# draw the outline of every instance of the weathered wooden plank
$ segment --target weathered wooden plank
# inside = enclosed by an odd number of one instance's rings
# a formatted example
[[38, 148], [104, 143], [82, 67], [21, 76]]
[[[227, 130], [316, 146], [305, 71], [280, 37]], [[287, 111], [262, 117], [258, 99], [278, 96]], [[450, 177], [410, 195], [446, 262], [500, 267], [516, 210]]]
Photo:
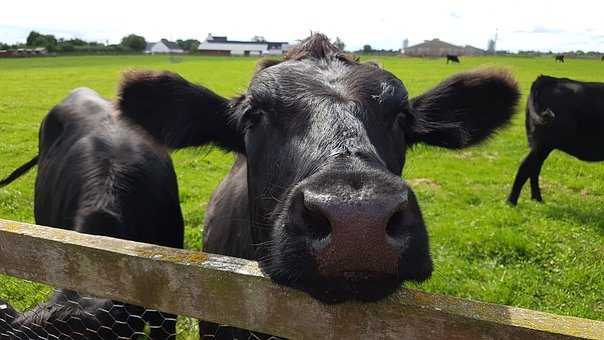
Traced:
[[302, 292], [272, 284], [270, 280], [262, 275], [255, 262], [214, 255], [155, 246], [104, 237], [85, 235], [58, 229], [0, 220], [0, 273], [79, 291], [84, 294], [114, 299], [174, 313], [292, 338], [323, 339], [386, 338], [409, 339], [568, 339], [577, 338], [604, 339], [604, 322], [556, 315], [505, 306], [483, 303], [405, 289], [398, 295], [381, 302], [368, 304], [348, 303], [337, 305], [322, 305]]

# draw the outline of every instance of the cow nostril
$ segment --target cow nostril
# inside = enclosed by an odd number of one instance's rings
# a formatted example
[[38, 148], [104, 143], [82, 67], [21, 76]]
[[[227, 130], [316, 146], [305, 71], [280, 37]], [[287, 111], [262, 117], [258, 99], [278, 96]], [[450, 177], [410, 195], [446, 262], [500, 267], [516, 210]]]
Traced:
[[403, 211], [399, 210], [400, 211], [395, 212], [390, 218], [386, 227], [386, 233], [388, 237], [395, 238], [395, 239], [401, 236], [403, 232], [404, 216]]
[[328, 220], [322, 213], [305, 208], [303, 214], [304, 219], [308, 233], [309, 238], [313, 240], [321, 240], [327, 238], [331, 234], [332, 230], [331, 225]]

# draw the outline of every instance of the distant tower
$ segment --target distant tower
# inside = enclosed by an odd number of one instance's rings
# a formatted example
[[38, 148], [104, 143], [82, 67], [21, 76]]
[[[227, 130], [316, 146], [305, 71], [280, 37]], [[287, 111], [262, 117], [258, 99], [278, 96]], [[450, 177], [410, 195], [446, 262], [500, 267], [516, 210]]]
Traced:
[[498, 38], [498, 29], [496, 29], [496, 33], [494, 39], [490, 39], [488, 42], [488, 47], [487, 49], [488, 53], [493, 55], [496, 54], [496, 46]]
[[487, 50], [488, 54], [495, 54], [496, 48], [496, 41], [494, 39], [490, 39], [488, 42], [488, 46]]
[[406, 49], [409, 47], [409, 41], [406, 37], [403, 41], [402, 46], [402, 48], [400, 52], [402, 54], [404, 54]]

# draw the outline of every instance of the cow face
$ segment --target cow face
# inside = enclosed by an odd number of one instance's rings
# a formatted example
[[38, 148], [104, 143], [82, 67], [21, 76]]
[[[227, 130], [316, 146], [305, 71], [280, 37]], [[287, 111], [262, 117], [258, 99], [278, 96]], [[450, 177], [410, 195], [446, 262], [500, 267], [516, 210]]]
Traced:
[[248, 183], [253, 225], [254, 242], [263, 245], [259, 249], [263, 268], [275, 281], [304, 288], [322, 300], [337, 301], [350, 297], [372, 300], [387, 295], [399, 286], [402, 280], [423, 280], [430, 276], [432, 269], [425, 226], [414, 193], [400, 177], [407, 147], [405, 133], [410, 107], [407, 91], [401, 81], [389, 73], [373, 65], [357, 63], [341, 55], [335, 54], [329, 58], [302, 58], [289, 60], [262, 70], [254, 77], [247, 92], [236, 104], [235, 115], [244, 134], [248, 167]]
[[[408, 280], [421, 281], [429, 278], [432, 268], [426, 229], [415, 194], [401, 177], [407, 148], [419, 142], [451, 148], [460, 148], [480, 142], [510, 119], [519, 96], [516, 84], [506, 72], [489, 70], [466, 73], [452, 77], [421, 96], [410, 99], [403, 83], [392, 74], [372, 64], [361, 64], [342, 54], [323, 35], [314, 35], [296, 47], [283, 62], [261, 64], [245, 94], [227, 103], [173, 75], [164, 74], [127, 80], [122, 89], [120, 105], [124, 114], [135, 120], [170, 147], [181, 147], [212, 142], [245, 154], [247, 158], [249, 196], [253, 241], [257, 246], [260, 265], [267, 274], [277, 282], [303, 289], [324, 302], [339, 302], [347, 299], [376, 300], [387, 296]], [[162, 106], [174, 112], [171, 120], [154, 118]], [[168, 82], [183, 83], [182, 89], [165, 88]]]

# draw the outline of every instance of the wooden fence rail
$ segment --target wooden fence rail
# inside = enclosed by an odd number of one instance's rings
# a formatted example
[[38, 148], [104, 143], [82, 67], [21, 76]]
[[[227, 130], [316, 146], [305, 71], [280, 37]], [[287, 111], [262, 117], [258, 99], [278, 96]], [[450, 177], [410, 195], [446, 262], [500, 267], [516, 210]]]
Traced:
[[168, 248], [104, 237], [86, 235], [60, 229], [37, 226], [18, 222], [0, 220], [0, 273], [77, 291], [83, 294], [117, 300], [177, 314], [291, 338], [320, 339], [386, 338], [409, 339], [604, 339], [604, 322], [550, 314], [512, 307], [484, 303], [410, 290], [404, 290], [399, 294], [379, 303], [348, 303], [337, 305], [323, 305], [301, 292], [274, 284], [262, 274], [255, 262], [215, 255]]

